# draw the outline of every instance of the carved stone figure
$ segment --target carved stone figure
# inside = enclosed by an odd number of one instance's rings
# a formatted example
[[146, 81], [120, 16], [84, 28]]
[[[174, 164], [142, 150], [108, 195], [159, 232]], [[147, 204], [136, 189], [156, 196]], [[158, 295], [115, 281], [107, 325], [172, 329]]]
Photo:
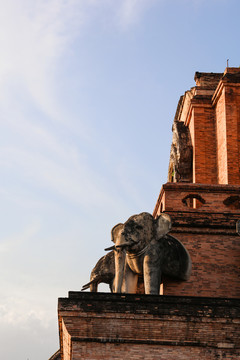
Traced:
[[115, 244], [115, 281], [114, 292], [136, 293], [138, 280], [138, 276], [143, 277], [144, 285], [146, 294], [159, 294], [161, 279], [163, 274], [179, 280], [187, 280], [191, 272], [191, 260], [188, 252], [180, 241], [167, 234], [171, 228], [171, 220], [168, 214], [162, 214], [155, 220], [151, 214], [144, 212], [140, 214], [132, 216], [123, 224], [116, 225], [112, 230], [112, 240]]
[[[115, 268], [115, 260], [114, 251], [110, 251], [108, 254], [100, 258], [91, 272], [90, 278], [90, 282], [86, 283], [88, 284], [83, 285], [81, 291], [87, 290], [88, 288], [92, 292], [97, 292], [98, 290], [98, 286], [100, 283], [104, 283], [108, 284], [111, 292], [114, 292]], [[144, 293], [144, 289], [143, 278], [139, 276], [138, 282], [137, 289], [136, 293]], [[110, 248], [109, 249], [115, 248], [114, 246]]]
[[111, 291], [112, 293], [113, 291], [113, 286], [115, 274], [114, 255], [114, 251], [112, 251], [100, 258], [91, 272], [90, 278], [90, 282], [84, 285], [83, 286], [81, 290], [85, 290], [89, 288], [91, 292], [97, 292], [98, 287], [99, 283], [104, 283], [108, 284]]
[[171, 147], [170, 156], [169, 168], [168, 173], [168, 181], [171, 182], [192, 182], [192, 146], [190, 133], [188, 127], [184, 125], [184, 123], [180, 121], [174, 121], [172, 129], [173, 133], [172, 143]]

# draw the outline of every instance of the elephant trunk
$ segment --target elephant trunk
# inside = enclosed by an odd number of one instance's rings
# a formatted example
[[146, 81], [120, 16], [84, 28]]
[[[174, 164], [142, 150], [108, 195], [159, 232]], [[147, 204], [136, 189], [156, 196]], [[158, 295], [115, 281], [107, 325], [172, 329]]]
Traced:
[[121, 293], [123, 284], [125, 270], [125, 266], [126, 252], [123, 250], [117, 250], [119, 251], [115, 251], [115, 287], [114, 292], [119, 293]]

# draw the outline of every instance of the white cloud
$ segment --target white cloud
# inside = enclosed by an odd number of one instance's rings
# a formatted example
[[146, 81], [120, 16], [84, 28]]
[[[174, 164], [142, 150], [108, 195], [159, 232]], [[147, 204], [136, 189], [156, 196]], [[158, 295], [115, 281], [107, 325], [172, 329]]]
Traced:
[[48, 313], [43, 311], [40, 307], [35, 310], [29, 310], [32, 304], [28, 303], [28, 307], [23, 306], [22, 301], [15, 301], [12, 299], [8, 299], [9, 303], [6, 305], [0, 305], [1, 328], [0, 331], [1, 357], [5, 359], [13, 360], [20, 357], [25, 360], [30, 359], [28, 360], [36, 359], [34, 360], [48, 359], [59, 347], [57, 327], [57, 319], [56, 312], [53, 311]]
[[29, 303], [26, 303], [25, 299], [21, 297], [8, 297], [8, 302], [4, 304], [4, 303], [0, 304], [0, 312], [1, 322], [7, 324], [12, 324], [20, 329], [31, 329], [35, 328], [30, 325], [35, 322], [39, 323], [41, 327], [48, 328], [49, 324], [53, 317], [50, 313], [45, 311], [40, 307], [38, 308], [34, 303], [33, 308], [29, 308]]
[[[94, 21], [95, 17], [101, 17], [102, 13], [96, 9], [106, 9], [109, 19], [116, 17], [124, 28], [133, 23], [139, 18], [145, 8], [154, 2], [153, 0], [49, 0], [10, 0], [6, 2], [0, 2], [0, 100], [1, 122], [6, 124], [16, 131], [16, 127], [21, 132], [26, 131], [30, 138], [35, 136], [36, 131], [42, 132], [41, 137], [47, 142], [59, 146], [52, 135], [42, 126], [33, 126], [34, 118], [27, 120], [29, 107], [46, 115], [48, 122], [54, 120], [59, 122], [71, 129], [71, 120], [57, 97], [58, 81], [61, 60], [67, 53], [72, 51], [71, 46], [73, 42], [81, 33], [82, 26], [88, 22]], [[79, 118], [78, 123], [78, 129], [73, 130], [86, 138], [91, 138], [90, 130], [85, 119]], [[113, 26], [118, 22], [114, 20]]]
[[81, 8], [76, 1], [50, 0], [46, 1], [38, 0], [33, 1], [29, 0], [20, 1], [10, 0], [9, 1], [0, 3], [0, 47], [1, 51], [0, 62], [0, 89], [1, 99], [6, 100], [6, 93], [8, 94], [14, 90], [19, 91], [19, 95], [26, 91], [32, 100], [46, 113], [53, 118], [59, 115], [57, 111], [57, 105], [54, 99], [54, 84], [57, 62], [69, 43], [73, 40], [77, 33], [81, 20]]
[[110, 199], [107, 199], [107, 196], [102, 193], [101, 185], [97, 186], [101, 181], [94, 178], [93, 173], [91, 176], [91, 170], [84, 163], [80, 163], [73, 158], [71, 158], [71, 154], [68, 154], [68, 161], [61, 161], [65, 159], [60, 159], [61, 163], [57, 163], [59, 159], [53, 160], [45, 154], [35, 153], [16, 147], [6, 147], [1, 149], [0, 164], [11, 168], [19, 174], [17, 175], [29, 184], [34, 185], [38, 188], [44, 188], [50, 190], [54, 193], [59, 195], [65, 197], [68, 201], [86, 206], [88, 203], [89, 207], [95, 203], [104, 203], [108, 202], [113, 205]]
[[[0, 100], [6, 101], [6, 94], [14, 88], [22, 92], [26, 91], [37, 105], [52, 118], [57, 118], [61, 117], [61, 111], [58, 111], [58, 105], [56, 101], [54, 92], [57, 85], [56, 71], [59, 60], [66, 50], [70, 50], [69, 46], [80, 33], [82, 25], [89, 21], [96, 16], [95, 11], [96, 8], [102, 8], [114, 13], [120, 20], [121, 25], [125, 27], [137, 21], [144, 10], [154, 2], [153, 0], [97, 0], [90, 0], [86, 1], [80, 0], [23, 0], [19, 1], [15, 0], [10, 0], [6, 2], [0, 2], [0, 47], [1, 51], [0, 62]], [[113, 15], [109, 14], [109, 20]]]

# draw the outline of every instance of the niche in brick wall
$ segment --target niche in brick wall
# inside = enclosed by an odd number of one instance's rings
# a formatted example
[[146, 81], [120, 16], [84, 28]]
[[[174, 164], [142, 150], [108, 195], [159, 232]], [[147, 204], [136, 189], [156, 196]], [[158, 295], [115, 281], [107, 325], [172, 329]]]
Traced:
[[199, 195], [197, 194], [190, 194], [188, 195], [182, 199], [182, 203], [186, 206], [193, 209], [199, 208], [203, 205], [204, 205], [206, 201]]
[[223, 201], [224, 205], [233, 210], [236, 210], [240, 209], [240, 196], [236, 195], [237, 196], [230, 196]]

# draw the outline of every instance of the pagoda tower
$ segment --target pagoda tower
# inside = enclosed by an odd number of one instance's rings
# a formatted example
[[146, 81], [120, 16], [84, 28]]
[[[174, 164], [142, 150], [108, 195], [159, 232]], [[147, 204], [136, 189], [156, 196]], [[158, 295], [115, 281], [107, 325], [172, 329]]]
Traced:
[[208, 73], [196, 72], [195, 77], [196, 85], [180, 97], [173, 123], [173, 137], [170, 154], [168, 182], [162, 186], [153, 214], [155, 218], [163, 212], [171, 216], [172, 228], [169, 234], [181, 241], [189, 252], [192, 260], [192, 272], [189, 280], [180, 282], [174, 281], [167, 277], [163, 278], [163, 295], [128, 294], [83, 292], [69, 292], [68, 298], [60, 298], [58, 302], [58, 312], [60, 349], [50, 360], [109, 360], [113, 359], [176, 360], [211, 360], [222, 359], [235, 360], [240, 358], [240, 162], [240, 68], [228, 68], [222, 73]]

